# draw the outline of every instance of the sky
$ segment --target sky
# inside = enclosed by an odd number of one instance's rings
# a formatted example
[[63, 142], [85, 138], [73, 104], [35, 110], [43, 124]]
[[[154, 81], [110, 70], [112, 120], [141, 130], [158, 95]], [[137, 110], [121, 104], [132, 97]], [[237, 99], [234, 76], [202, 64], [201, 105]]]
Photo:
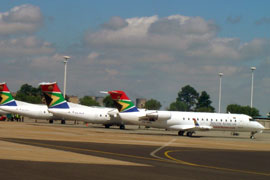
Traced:
[[254, 93], [253, 106], [260, 110], [262, 116], [270, 111], [269, 95], [270, 91], [270, 1], [266, 0], [254, 1], [250, 0], [206, 0], [202, 1], [188, 0], [139, 0], [135, 1], [123, 0], [108, 1], [103, 0], [93, 1], [81, 0], [74, 1], [64, 0], [48, 1], [26, 0], [0, 0], [0, 82], [7, 82], [11, 91], [17, 91], [21, 85], [27, 83], [35, 87], [41, 82], [58, 82], [61, 89], [63, 89], [64, 68], [62, 56], [67, 55], [71, 57], [68, 63], [67, 78], [67, 94], [81, 96], [85, 95], [102, 96], [98, 91], [117, 90], [124, 90], [131, 99], [140, 98], [153, 98], [160, 101], [164, 109], [175, 100], [182, 87], [190, 85], [200, 92], [205, 91], [210, 95], [214, 107], [218, 110], [219, 78], [218, 73], [223, 72], [221, 112], [225, 112], [228, 104], [250, 105], [251, 81], [251, 66], [257, 66], [254, 75]]

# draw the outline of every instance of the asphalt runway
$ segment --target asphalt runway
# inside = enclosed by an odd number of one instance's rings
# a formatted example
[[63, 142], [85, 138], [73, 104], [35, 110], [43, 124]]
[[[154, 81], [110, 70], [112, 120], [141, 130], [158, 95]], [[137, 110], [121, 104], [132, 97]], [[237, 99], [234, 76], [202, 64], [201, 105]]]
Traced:
[[30, 147], [39, 147], [60, 150], [64, 152], [71, 152], [79, 154], [88, 155], [136, 163], [141, 165], [132, 165], [126, 166], [120, 165], [90, 164], [76, 163], [42, 162], [0, 159], [0, 171], [1, 179], [127, 179], [131, 180], [136, 179], [158, 180], [179, 179], [246, 179], [270, 179], [270, 155], [269, 151], [252, 151], [196, 148], [186, 147], [180, 147], [168, 146], [172, 142], [168, 142], [162, 146], [133, 145], [127, 144], [101, 143], [88, 142], [68, 141], [45, 140], [13, 138], [0, 138], [1, 141], [23, 145], [27, 145]]

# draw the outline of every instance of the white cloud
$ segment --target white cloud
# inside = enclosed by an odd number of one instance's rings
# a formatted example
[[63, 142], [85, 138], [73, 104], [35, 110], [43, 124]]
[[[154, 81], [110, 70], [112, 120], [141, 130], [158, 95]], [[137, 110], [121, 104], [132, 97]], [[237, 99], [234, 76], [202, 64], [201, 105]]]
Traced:
[[39, 7], [31, 5], [25, 4], [27, 5], [23, 5], [12, 8], [10, 11], [6, 12], [0, 12], [0, 35], [9, 35], [27, 33], [31, 33], [36, 31], [40, 26], [42, 24], [43, 18]]
[[34, 36], [26, 36], [28, 37], [24, 37], [12, 38], [0, 40], [0, 52], [2, 57], [18, 57], [35, 55], [50, 54], [54, 52], [54, 49], [50, 43], [38, 39]]
[[[216, 102], [218, 93], [218, 73], [223, 71], [224, 75], [224, 104], [234, 102], [237, 98], [240, 105], [247, 102], [247, 96], [250, 84], [250, 75], [249, 66], [255, 62], [257, 64], [265, 61], [266, 57], [270, 57], [270, 40], [266, 39], [256, 39], [246, 42], [242, 42], [239, 38], [225, 37], [219, 37], [218, 35], [220, 28], [215, 22], [207, 20], [201, 17], [193, 17], [178, 15], [169, 16], [161, 18], [157, 16], [143, 17], [137, 17], [125, 19], [117, 18], [113, 20], [113, 18], [100, 29], [95, 32], [89, 32], [84, 35], [84, 45], [88, 46], [91, 51], [100, 55], [92, 63], [93, 71], [100, 72], [111, 70], [111, 75], [116, 79], [106, 78], [109, 74], [94, 78], [96, 82], [103, 82], [108, 86], [114, 86], [116, 85], [126, 87], [130, 91], [134, 91], [143, 89], [142, 93], [149, 93], [146, 96], [153, 94], [159, 94], [163, 99], [168, 100], [168, 97], [164, 97], [163, 93], [177, 93], [181, 86], [188, 84], [194, 85], [196, 89], [210, 92], [214, 102]], [[256, 83], [263, 85], [260, 81], [269, 82], [268, 78], [260, 78]], [[172, 96], [175, 98], [176, 94]]]
[[93, 52], [89, 54], [87, 58], [88, 58], [90, 62], [93, 62], [94, 61], [100, 56], [99, 53], [95, 52]]
[[170, 57], [177, 54], [190, 60], [191, 58], [203, 60], [204, 58], [208, 62], [211, 60], [242, 60], [254, 53], [257, 54], [262, 52], [265, 53], [269, 53], [264, 49], [267, 49], [267, 45], [270, 41], [254, 40], [243, 45], [238, 38], [219, 38], [217, 34], [219, 30], [218, 26], [212, 21], [207, 21], [200, 17], [190, 17], [178, 15], [175, 15], [163, 18], [158, 18], [158, 16], [129, 18], [121, 21], [129, 23], [124, 26], [117, 26], [122, 28], [107, 29], [109, 28], [101, 29], [96, 32], [90, 32], [85, 35], [84, 42], [88, 45], [97, 49], [102, 48], [107, 50], [112, 49], [121, 51], [122, 50], [126, 50], [128, 51], [132, 48], [139, 52], [147, 50], [150, 51], [163, 51], [167, 53], [168, 51], [173, 54]]
[[120, 17], [116, 16], [115, 16], [111, 18], [109, 22], [102, 25], [102, 27], [106, 29], [117, 30], [122, 28], [128, 25], [127, 21], [124, 19]]
[[63, 55], [58, 54], [54, 54], [51, 56], [41, 56], [34, 58], [31, 60], [30, 67], [35, 68], [44, 69], [48, 69], [58, 67], [60, 67], [60, 65], [63, 60]]

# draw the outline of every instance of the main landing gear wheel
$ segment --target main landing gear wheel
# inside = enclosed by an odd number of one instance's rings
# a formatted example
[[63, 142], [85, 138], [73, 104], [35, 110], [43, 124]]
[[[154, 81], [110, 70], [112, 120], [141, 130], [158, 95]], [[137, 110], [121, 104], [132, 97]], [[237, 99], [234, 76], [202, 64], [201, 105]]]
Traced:
[[192, 137], [193, 132], [187, 132], [187, 136], [190, 137]]
[[179, 131], [178, 134], [179, 136], [183, 136], [184, 135], [184, 131]]
[[120, 125], [120, 129], [124, 129], [123, 130], [125, 129], [125, 125]]
[[110, 126], [111, 125], [107, 124], [106, 123], [105, 128], [110, 128]]

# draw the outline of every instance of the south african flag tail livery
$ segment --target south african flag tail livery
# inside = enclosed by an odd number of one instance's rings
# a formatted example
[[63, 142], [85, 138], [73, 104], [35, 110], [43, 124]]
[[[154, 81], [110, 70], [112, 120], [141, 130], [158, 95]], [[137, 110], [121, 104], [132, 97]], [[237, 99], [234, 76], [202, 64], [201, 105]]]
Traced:
[[6, 83], [4, 82], [2, 83], [0, 83], [0, 106], [17, 106], [17, 104], [10, 92], [8, 88]]
[[52, 82], [54, 83], [40, 83], [41, 88], [45, 98], [46, 103], [49, 109], [57, 108], [58, 109], [68, 109], [69, 107], [68, 103], [67, 102], [64, 98], [56, 82]]
[[114, 102], [116, 102], [117, 110], [118, 108], [119, 112], [139, 112], [139, 111], [132, 101], [129, 99], [125, 93], [125, 92], [118, 90], [114, 90], [116, 91], [108, 91], [108, 95], [109, 93]]

